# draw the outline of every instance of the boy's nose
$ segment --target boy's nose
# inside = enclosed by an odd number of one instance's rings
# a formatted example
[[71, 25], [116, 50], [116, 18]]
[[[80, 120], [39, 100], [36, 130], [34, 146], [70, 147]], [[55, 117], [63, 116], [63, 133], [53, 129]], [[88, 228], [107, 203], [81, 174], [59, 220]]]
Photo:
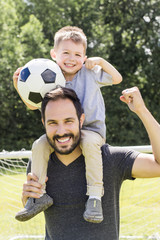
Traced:
[[75, 59], [73, 54], [70, 54], [70, 60], [74, 61], [74, 59]]

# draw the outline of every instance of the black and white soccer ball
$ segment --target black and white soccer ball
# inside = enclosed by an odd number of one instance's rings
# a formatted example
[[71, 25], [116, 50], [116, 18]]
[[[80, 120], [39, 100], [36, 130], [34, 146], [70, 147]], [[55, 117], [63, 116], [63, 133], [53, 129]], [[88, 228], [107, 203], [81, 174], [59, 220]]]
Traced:
[[51, 60], [42, 58], [38, 58], [30, 61], [23, 67], [19, 75], [17, 84], [18, 90], [22, 98], [29, 104], [35, 107], [39, 108], [41, 107], [41, 103], [44, 96], [47, 92], [53, 89], [58, 85], [62, 86], [63, 88], [65, 85], [65, 79], [60, 68], [56, 63]]

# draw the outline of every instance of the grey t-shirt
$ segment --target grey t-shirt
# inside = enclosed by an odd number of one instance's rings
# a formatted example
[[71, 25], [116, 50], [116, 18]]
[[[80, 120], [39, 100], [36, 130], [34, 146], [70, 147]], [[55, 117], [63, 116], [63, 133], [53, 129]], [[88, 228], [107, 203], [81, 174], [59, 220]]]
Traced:
[[112, 85], [112, 76], [103, 71], [99, 66], [97, 66], [92, 70], [86, 69], [84, 65], [81, 70], [76, 74], [72, 81], [70, 81], [66, 82], [66, 87], [69, 88], [73, 89], [77, 94], [84, 110], [85, 116], [85, 120], [83, 125], [83, 129], [94, 131], [98, 133], [104, 138], [106, 138], [105, 114], [105, 107], [104, 102], [100, 88], [104, 86], [107, 86]]
[[53, 198], [54, 204], [45, 211], [46, 229], [46, 235], [45, 240], [119, 240], [119, 195], [122, 182], [126, 179], [133, 179], [131, 175], [132, 167], [135, 159], [139, 153], [134, 151], [119, 147], [113, 147], [106, 144], [102, 146], [104, 190], [105, 194], [102, 198], [102, 202], [104, 217], [103, 223], [98, 224], [90, 223], [85, 221], [83, 218], [83, 214], [85, 209], [85, 204], [87, 200], [86, 191], [85, 163], [82, 155], [66, 167], [56, 156], [55, 153], [52, 153], [48, 164], [48, 170], [47, 175], [49, 179], [47, 183], [47, 193]]

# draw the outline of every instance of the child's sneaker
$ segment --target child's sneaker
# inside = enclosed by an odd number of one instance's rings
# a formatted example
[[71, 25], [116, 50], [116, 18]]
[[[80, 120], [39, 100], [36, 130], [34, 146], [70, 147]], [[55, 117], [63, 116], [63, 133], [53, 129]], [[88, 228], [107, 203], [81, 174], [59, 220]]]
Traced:
[[15, 218], [20, 221], [26, 221], [32, 218], [38, 214], [39, 213], [45, 210], [52, 205], [53, 205], [53, 200], [50, 196], [45, 193], [43, 196], [37, 199], [35, 198], [30, 198], [28, 199], [26, 204], [24, 208], [16, 214]]
[[99, 223], [103, 221], [103, 216], [102, 205], [100, 200], [95, 198], [89, 198], [87, 201], [86, 205], [86, 209], [83, 216], [86, 221], [94, 223]]

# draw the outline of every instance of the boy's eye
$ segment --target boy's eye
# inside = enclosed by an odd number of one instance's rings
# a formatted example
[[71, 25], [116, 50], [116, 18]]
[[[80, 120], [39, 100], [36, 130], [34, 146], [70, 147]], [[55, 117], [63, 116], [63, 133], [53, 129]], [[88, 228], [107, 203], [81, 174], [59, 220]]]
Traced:
[[81, 57], [81, 55], [79, 54], [77, 54], [75, 55]]
[[64, 52], [64, 54], [68, 54], [68, 52]]

